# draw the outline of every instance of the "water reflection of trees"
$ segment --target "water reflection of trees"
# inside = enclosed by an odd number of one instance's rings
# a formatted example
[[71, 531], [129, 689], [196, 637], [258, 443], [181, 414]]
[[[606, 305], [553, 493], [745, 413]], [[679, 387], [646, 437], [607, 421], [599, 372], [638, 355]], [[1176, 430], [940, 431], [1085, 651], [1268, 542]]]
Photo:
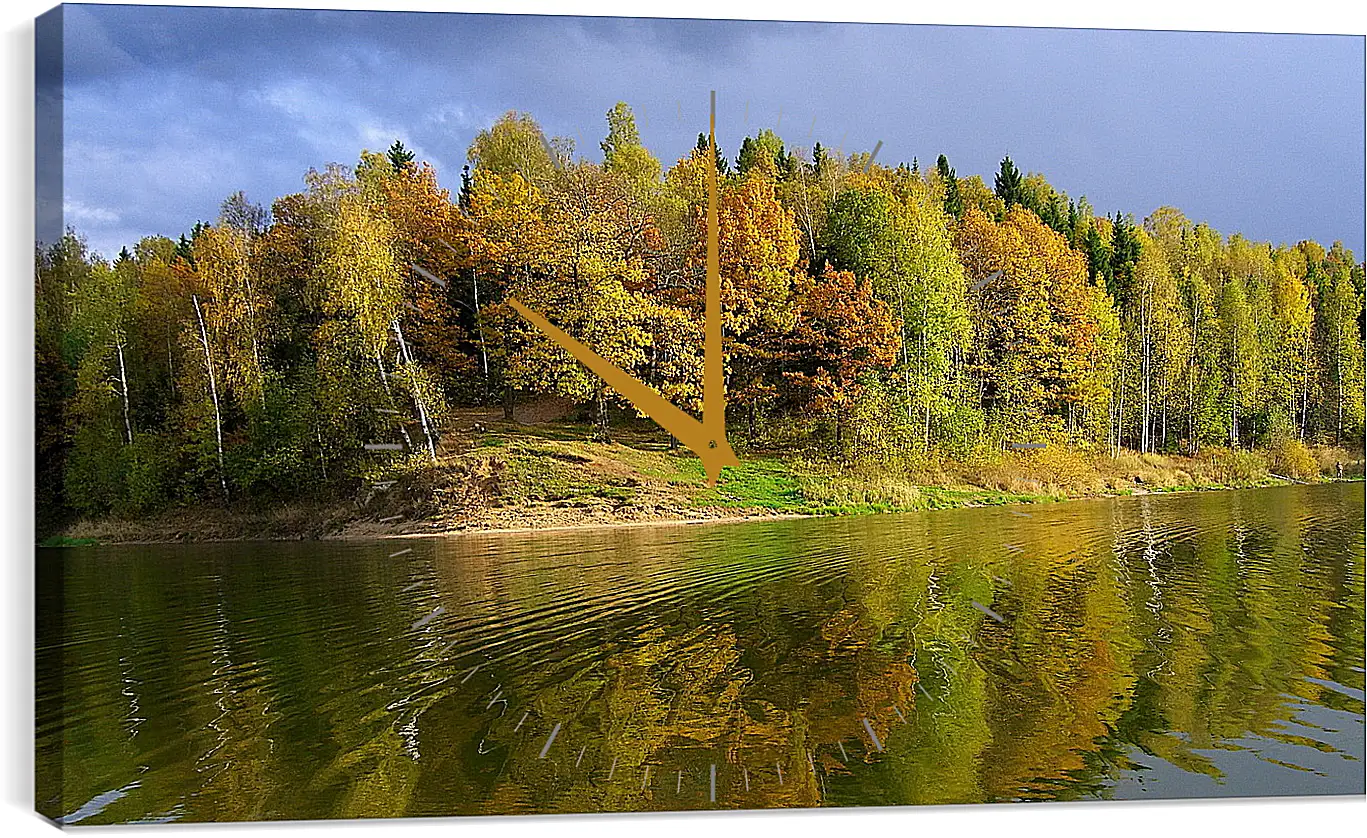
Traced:
[[[1362, 687], [1363, 589], [1360, 495], [1324, 492], [1228, 493], [1066, 505], [1023, 517], [989, 509], [893, 518], [785, 522], [739, 529], [618, 533], [498, 543], [472, 540], [441, 545], [428, 564], [379, 564], [358, 555], [321, 567], [308, 549], [266, 565], [236, 557], [202, 556], [176, 584], [165, 584], [166, 564], [126, 556], [68, 574], [67, 597], [93, 615], [116, 614], [122, 625], [69, 625], [64, 810], [136, 778], [141, 785], [89, 823], [165, 813], [204, 819], [928, 803], [1105, 796], [1137, 750], [1193, 772], [1221, 776], [1210, 750], [1249, 733], [1306, 744], [1282, 729], [1291, 696], [1361, 713], [1362, 705], [1307, 678]], [[417, 631], [412, 623], [439, 603], [449, 616]], [[510, 546], [527, 554], [513, 566], [498, 553]]]

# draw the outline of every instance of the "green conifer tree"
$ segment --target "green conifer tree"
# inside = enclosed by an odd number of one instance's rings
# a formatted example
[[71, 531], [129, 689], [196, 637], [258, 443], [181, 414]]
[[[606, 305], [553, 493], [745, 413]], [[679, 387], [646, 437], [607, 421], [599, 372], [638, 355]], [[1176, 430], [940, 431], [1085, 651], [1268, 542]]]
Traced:
[[414, 161], [415, 157], [414, 153], [406, 148], [400, 140], [396, 139], [387, 152], [386, 156], [396, 172], [400, 172], [404, 171], [406, 167]]
[[1025, 198], [1022, 174], [1008, 155], [1002, 160], [999, 172], [994, 178], [995, 194], [1002, 199], [1008, 209], [1013, 205], [1025, 202]]

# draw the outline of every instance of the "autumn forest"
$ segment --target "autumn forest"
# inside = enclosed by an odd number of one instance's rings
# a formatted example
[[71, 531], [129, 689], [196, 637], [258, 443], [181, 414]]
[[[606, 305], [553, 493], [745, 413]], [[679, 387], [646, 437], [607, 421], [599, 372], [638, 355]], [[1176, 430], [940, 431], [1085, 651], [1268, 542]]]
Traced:
[[387, 153], [364, 151], [355, 168], [333, 164], [305, 174], [305, 188], [262, 207], [234, 193], [214, 221], [131, 244], [111, 260], [90, 252], [76, 229], [36, 251], [36, 377], [39, 528], [74, 514], [137, 514], [170, 506], [235, 505], [350, 492], [385, 451], [416, 469], [440, 467], [445, 429], [457, 411], [479, 405], [504, 410], [551, 395], [577, 404], [587, 433], [604, 440], [646, 419], [504, 303], [514, 296], [685, 410], [701, 410], [707, 166], [717, 167], [728, 423], [739, 456], [789, 445], [839, 464], [1041, 446], [1195, 456], [1206, 450], [1277, 450], [1293, 459], [1317, 445], [1359, 448], [1364, 434], [1364, 266], [1339, 243], [1272, 244], [1224, 234], [1164, 206], [1141, 218], [1111, 208], [1109, 216], [1006, 157], [990, 179], [958, 175], [946, 157], [893, 164], [824, 147], [792, 148], [770, 129], [746, 138], [733, 159], [706, 143], [667, 168], [642, 144], [629, 106], [609, 110], [601, 163], [588, 161], [567, 139], [547, 137], [532, 116], [511, 111], [477, 136], [453, 192], [397, 140]]

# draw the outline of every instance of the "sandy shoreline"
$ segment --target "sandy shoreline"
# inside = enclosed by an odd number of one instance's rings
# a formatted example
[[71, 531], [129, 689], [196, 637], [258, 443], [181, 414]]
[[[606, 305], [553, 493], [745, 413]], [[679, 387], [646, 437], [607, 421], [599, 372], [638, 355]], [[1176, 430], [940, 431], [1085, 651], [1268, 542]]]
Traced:
[[771, 514], [759, 514], [685, 518], [674, 519], [668, 518], [634, 521], [606, 522], [594, 521], [575, 524], [556, 525], [540, 527], [532, 526], [493, 528], [456, 528], [424, 533], [400, 533], [376, 536], [341, 534], [329, 537], [323, 540], [361, 540], [372, 537], [389, 538], [439, 538], [481, 535], [497, 535], [581, 531], [587, 530], [685, 526], [812, 518], [821, 516], [809, 513], [775, 512]]
[[[107, 519], [80, 521], [66, 528], [60, 540], [47, 546], [134, 545], [204, 543], [318, 541], [362, 541], [382, 539], [423, 539], [474, 536], [502, 536], [628, 528], [673, 527], [826, 517], [818, 513], [757, 509], [639, 510], [619, 516], [574, 508], [513, 508], [496, 510], [465, 520], [413, 520], [389, 525], [356, 518], [343, 509], [335, 507], [296, 507], [257, 515], [221, 510], [179, 510], [154, 519], [130, 520]], [[1008, 507], [1110, 498], [1256, 488], [1209, 486], [1156, 491], [1139, 489], [1126, 493], [1088, 494], [1065, 498], [1000, 501], [991, 503], [966, 502], [940, 509]], [[893, 514], [889, 512], [861, 512], [854, 515]], [[1281, 481], [1264, 485], [1291, 485]]]
[[577, 514], [558, 509], [552, 514], [526, 510], [501, 510], [502, 515], [468, 520], [414, 520], [389, 524], [357, 519], [340, 520], [335, 509], [319, 508], [310, 516], [309, 510], [295, 509], [284, 515], [249, 515], [219, 510], [185, 510], [152, 519], [134, 520], [104, 519], [79, 521], [65, 528], [58, 546], [182, 544], [201, 543], [324, 541], [364, 541], [380, 539], [425, 539], [485, 535], [504, 536], [509, 535], [654, 527], [675, 527], [820, 517], [809, 513], [755, 509], [743, 510], [695, 510], [696, 514], [653, 514], [640, 517], [605, 518], [586, 513]]

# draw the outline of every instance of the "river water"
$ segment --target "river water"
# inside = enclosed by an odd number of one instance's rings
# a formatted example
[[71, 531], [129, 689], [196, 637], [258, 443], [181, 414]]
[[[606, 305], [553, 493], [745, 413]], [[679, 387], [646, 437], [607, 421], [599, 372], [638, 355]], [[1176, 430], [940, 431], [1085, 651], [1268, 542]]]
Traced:
[[1351, 483], [877, 516], [372, 541], [106, 547], [38, 550], [37, 808], [70, 824], [956, 803], [1012, 801], [1364, 793], [1364, 487]]

